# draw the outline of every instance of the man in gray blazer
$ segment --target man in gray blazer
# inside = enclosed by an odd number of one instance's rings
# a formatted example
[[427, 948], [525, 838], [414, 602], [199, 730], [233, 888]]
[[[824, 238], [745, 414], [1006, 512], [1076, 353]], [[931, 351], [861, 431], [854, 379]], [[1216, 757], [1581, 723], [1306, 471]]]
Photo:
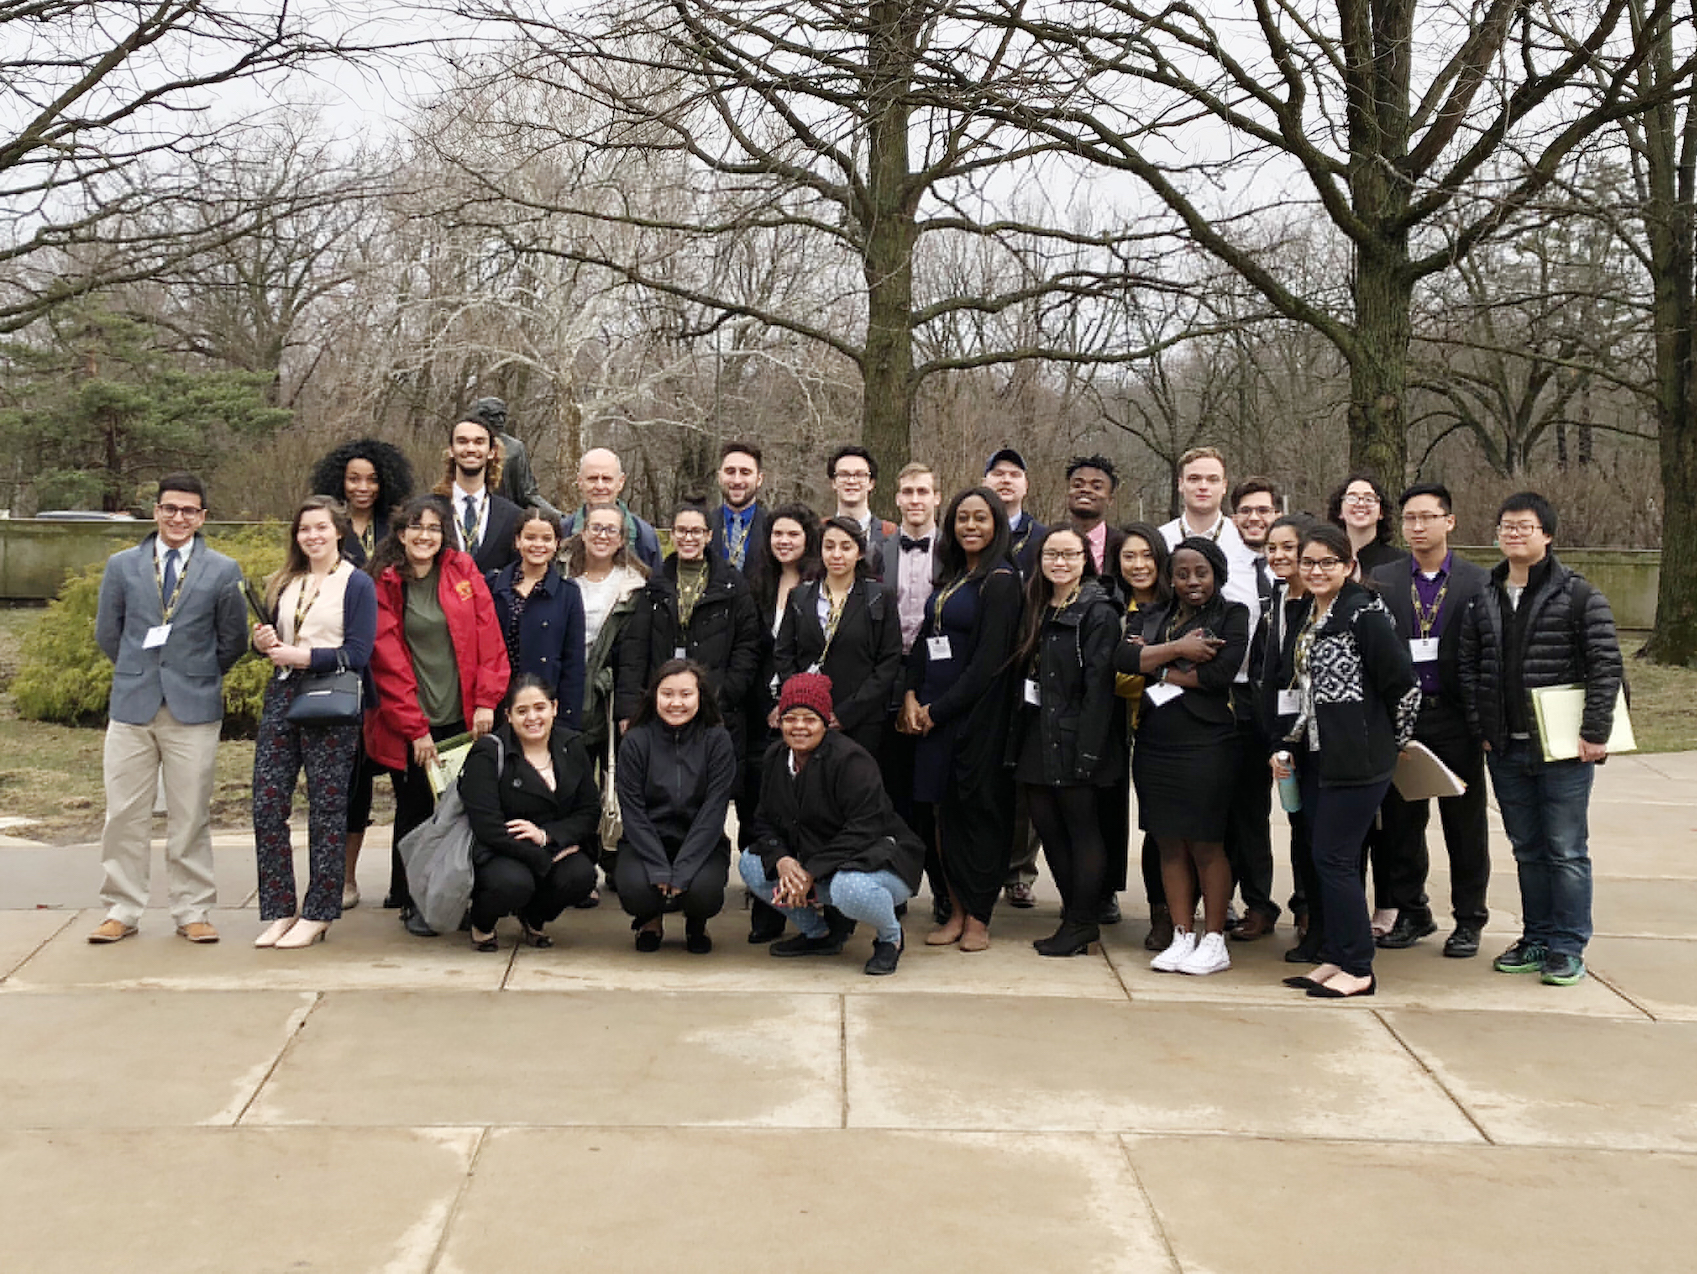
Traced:
[[107, 917], [89, 936], [90, 943], [114, 943], [134, 933], [150, 894], [150, 817], [161, 767], [167, 807], [167, 862], [170, 903], [178, 934], [194, 943], [217, 942], [218, 934], [207, 918], [216, 898], [209, 811], [223, 707], [222, 678], [247, 647], [247, 624], [240, 569], [233, 560], [210, 549], [199, 532], [207, 512], [203, 483], [192, 475], [176, 474], [160, 479], [154, 512], [157, 530], [139, 545], [110, 557], [101, 582], [96, 640], [115, 665], [103, 762], [107, 810], [102, 842]]

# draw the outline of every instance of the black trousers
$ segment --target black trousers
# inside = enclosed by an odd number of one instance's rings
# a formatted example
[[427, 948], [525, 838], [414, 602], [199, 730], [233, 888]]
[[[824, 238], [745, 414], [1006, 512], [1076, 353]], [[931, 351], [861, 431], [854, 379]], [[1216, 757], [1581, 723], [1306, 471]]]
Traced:
[[998, 769], [996, 773], [956, 774], [935, 809], [944, 874], [966, 914], [988, 925], [1007, 875], [1012, 846], [1012, 784], [1006, 771]]
[[1252, 716], [1239, 712], [1234, 743], [1238, 751], [1237, 780], [1231, 792], [1224, 848], [1237, 889], [1246, 909], [1276, 921], [1281, 909], [1272, 896], [1274, 868], [1270, 827], [1272, 781], [1266, 757], [1266, 744]]
[[[406, 834], [430, 819], [435, 807], [435, 797], [425, 771], [412, 760], [410, 742], [408, 746], [408, 764], [405, 771], [391, 771], [395, 798], [395, 820], [392, 837], [390, 895], [400, 898], [403, 908], [412, 904], [398, 845]], [[464, 732], [466, 728], [462, 720], [431, 728], [431, 737], [438, 742]]]
[[681, 910], [690, 924], [700, 926], [723, 909], [730, 858], [728, 842], [722, 845], [722, 851], [711, 854], [677, 899], [668, 901], [650, 881], [647, 869], [639, 854], [627, 844], [622, 843], [615, 867], [615, 885], [621, 905], [639, 926], [673, 909]]
[[1031, 821], [1040, 837], [1053, 877], [1062, 896], [1064, 919], [1094, 925], [1105, 891], [1106, 855], [1102, 837], [1101, 803], [1105, 795], [1110, 800], [1114, 790], [1085, 786], [1051, 786], [1021, 785], [1028, 802]]
[[886, 724], [879, 757], [883, 783], [894, 808], [926, 847], [924, 871], [933, 898], [947, 898], [948, 892], [938, 853], [935, 807], [929, 803], [916, 802], [913, 798], [916, 737], [896, 732], [893, 719]]
[[1301, 772], [1302, 805], [1310, 827], [1311, 869], [1308, 892], [1311, 939], [1318, 928], [1321, 960], [1334, 963], [1353, 976], [1370, 976], [1375, 947], [1362, 875], [1363, 845], [1390, 780], [1358, 787], [1321, 787], [1317, 778], [1318, 760], [1310, 760]]
[[1097, 811], [1105, 855], [1102, 899], [1105, 904], [1113, 895], [1127, 888], [1129, 863], [1129, 837], [1131, 833], [1130, 806], [1130, 775], [1129, 766], [1122, 780], [1114, 785], [1097, 788]]
[[[1483, 926], [1489, 918], [1486, 897], [1490, 875], [1486, 792], [1483, 751], [1470, 735], [1459, 712], [1434, 698], [1424, 699], [1414, 736], [1468, 784], [1460, 795], [1437, 800], [1451, 875], [1451, 907], [1456, 922]], [[1378, 856], [1374, 858], [1375, 890], [1380, 905], [1429, 914], [1430, 906], [1425, 887], [1430, 866], [1425, 834], [1429, 823], [1431, 801], [1405, 801], [1392, 786], [1382, 806]]]
[[476, 867], [470, 908], [471, 924], [482, 933], [491, 932], [500, 918], [511, 914], [532, 928], [540, 928], [557, 918], [564, 910], [587, 897], [596, 884], [596, 869], [588, 854], [576, 852], [553, 864], [540, 879], [530, 868], [516, 859], [500, 856]]

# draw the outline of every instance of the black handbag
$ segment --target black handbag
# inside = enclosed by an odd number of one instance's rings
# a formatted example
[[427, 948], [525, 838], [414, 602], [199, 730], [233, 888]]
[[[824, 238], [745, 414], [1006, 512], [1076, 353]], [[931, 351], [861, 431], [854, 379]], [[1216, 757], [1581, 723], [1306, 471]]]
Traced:
[[347, 667], [345, 656], [338, 651], [336, 671], [304, 675], [294, 699], [287, 710], [286, 718], [289, 722], [301, 725], [318, 726], [353, 723], [360, 720], [363, 709], [363, 682], [361, 674]]

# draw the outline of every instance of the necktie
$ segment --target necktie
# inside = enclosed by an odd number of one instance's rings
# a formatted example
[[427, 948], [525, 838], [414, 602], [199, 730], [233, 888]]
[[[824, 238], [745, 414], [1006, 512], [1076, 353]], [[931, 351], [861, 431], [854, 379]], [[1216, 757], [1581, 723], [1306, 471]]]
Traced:
[[477, 546], [477, 535], [479, 520], [478, 504], [473, 496], [468, 495], [465, 499], [463, 507], [462, 522], [463, 535], [466, 551], [475, 553]]
[[1273, 595], [1273, 583], [1267, 569], [1265, 558], [1259, 556], [1255, 558], [1258, 594], [1264, 612]]
[[177, 549], [169, 549], [166, 555], [164, 567], [162, 588], [163, 594], [162, 600], [164, 605], [169, 605], [173, 598], [178, 578], [178, 566], [179, 554]]
[[929, 552], [931, 545], [931, 538], [927, 536], [916, 539], [911, 538], [905, 534], [901, 534], [899, 541], [900, 552], [916, 551]]

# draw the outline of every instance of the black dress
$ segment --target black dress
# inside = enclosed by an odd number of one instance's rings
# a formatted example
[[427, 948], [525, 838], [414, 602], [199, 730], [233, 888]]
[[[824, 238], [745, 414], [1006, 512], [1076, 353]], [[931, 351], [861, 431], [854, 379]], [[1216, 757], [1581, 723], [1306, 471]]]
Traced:
[[[1232, 683], [1248, 644], [1248, 608], [1216, 597], [1187, 620], [1176, 619], [1176, 601], [1138, 614], [1146, 616], [1141, 634], [1146, 645], [1164, 644], [1195, 630], [1209, 629], [1226, 642], [1214, 659], [1196, 666], [1200, 684], [1159, 705], [1149, 696], [1149, 687], [1160, 684], [1152, 679], [1146, 685], [1132, 757], [1132, 775], [1138, 798], [1139, 827], [1156, 837], [1218, 842], [1224, 840], [1232, 792], [1237, 776], [1236, 721], [1231, 702]], [[1123, 645], [1115, 666], [1122, 672], [1137, 671], [1140, 649], [1129, 641]]]
[[[1011, 859], [1013, 789], [1002, 766], [1012, 706], [1012, 660], [1023, 602], [1019, 577], [1011, 566], [1000, 566], [979, 579], [935, 589], [927, 604], [925, 618], [909, 657], [907, 685], [930, 711], [934, 729], [916, 742], [914, 772], [914, 800], [936, 804], [943, 871], [968, 914], [988, 924]], [[950, 657], [931, 657], [931, 638], [947, 638]]]

